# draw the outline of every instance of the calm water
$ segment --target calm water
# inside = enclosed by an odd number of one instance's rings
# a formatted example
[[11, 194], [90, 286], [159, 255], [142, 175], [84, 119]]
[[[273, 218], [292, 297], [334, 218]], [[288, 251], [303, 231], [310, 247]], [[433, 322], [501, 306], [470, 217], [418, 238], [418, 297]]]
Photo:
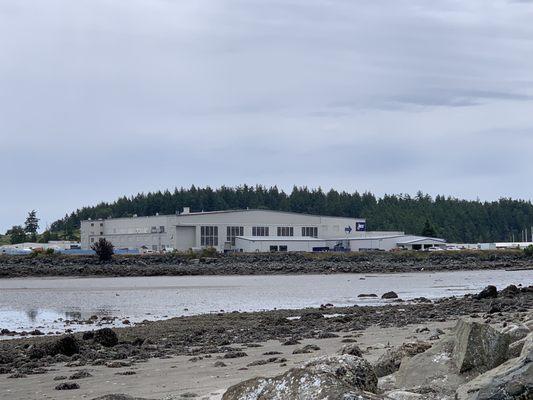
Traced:
[[[237, 310], [242, 311], [270, 310], [276, 308], [293, 308], [316, 307], [327, 302], [340, 306], [357, 304], [364, 305], [383, 304], [380, 299], [363, 299], [356, 297], [362, 293], [375, 293], [380, 296], [386, 291], [394, 290], [405, 300], [421, 296], [435, 298], [477, 292], [490, 283], [502, 288], [512, 283], [526, 285], [533, 284], [533, 271], [499, 271], [471, 271], [428, 273], [376, 274], [301, 275], [259, 276], [152, 277], [98, 278], [48, 278], [0, 279], [0, 328], [20, 331], [38, 328], [46, 332], [66, 329], [64, 323], [58, 319], [86, 319], [93, 315], [104, 316], [114, 316], [136, 322], [146, 319], [158, 319], [177, 316]], [[83, 330], [83, 326], [68, 326], [75, 330]]]

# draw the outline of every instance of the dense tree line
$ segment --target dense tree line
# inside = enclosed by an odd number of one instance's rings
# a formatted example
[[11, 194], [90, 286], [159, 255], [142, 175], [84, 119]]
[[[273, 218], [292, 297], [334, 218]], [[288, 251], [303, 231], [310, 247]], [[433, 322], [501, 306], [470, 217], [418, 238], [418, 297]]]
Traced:
[[522, 229], [529, 229], [533, 224], [533, 204], [529, 201], [506, 199], [491, 202], [471, 201], [442, 196], [433, 197], [419, 192], [416, 196], [404, 195], [386, 195], [380, 199], [371, 193], [350, 193], [331, 190], [325, 193], [320, 189], [309, 189], [305, 187], [294, 187], [291, 193], [286, 193], [276, 187], [250, 186], [244, 185], [236, 188], [222, 187], [218, 189], [191, 187], [136, 195], [131, 197], [122, 197], [111, 203], [101, 203], [95, 206], [79, 209], [52, 224], [51, 232], [71, 232], [79, 228], [81, 220], [112, 217], [143, 216], [159, 214], [174, 214], [187, 205], [194, 211], [207, 211], [233, 209], [258, 208], [348, 217], [366, 217], [368, 230], [399, 230], [411, 233], [420, 234], [430, 228], [439, 236], [451, 242], [474, 242], [507, 241], [513, 238], [520, 241]]

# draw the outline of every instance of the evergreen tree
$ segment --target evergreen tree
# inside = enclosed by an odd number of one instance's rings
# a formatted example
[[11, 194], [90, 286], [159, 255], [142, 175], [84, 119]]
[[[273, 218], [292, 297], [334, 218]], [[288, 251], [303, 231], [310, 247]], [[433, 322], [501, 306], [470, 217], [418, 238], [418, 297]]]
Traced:
[[27, 237], [25, 231], [23, 227], [19, 225], [16, 225], [6, 232], [6, 235], [9, 235], [11, 244], [15, 244], [24, 243], [27, 239]]
[[436, 231], [434, 227], [429, 220], [430, 219], [426, 219], [424, 226], [421, 232], [422, 237], [423, 236], [430, 237], [435, 237], [437, 236]]
[[78, 209], [52, 224], [50, 230], [66, 237], [75, 237], [75, 231], [79, 229], [81, 220], [115, 217], [130, 217], [135, 214], [142, 216], [161, 214], [172, 214], [186, 206], [190, 206], [192, 211], [212, 211], [216, 210], [256, 208], [347, 217], [359, 217], [367, 219], [369, 230], [395, 230], [415, 233], [424, 231], [426, 218], [433, 229], [427, 233], [440, 236], [449, 241], [471, 243], [510, 240], [512, 236], [518, 238], [522, 230], [533, 226], [533, 204], [529, 201], [506, 199], [491, 202], [469, 201], [439, 195], [434, 198], [419, 191], [414, 197], [407, 194], [388, 195], [378, 198], [370, 192], [361, 193], [330, 190], [326, 194], [321, 190], [295, 186], [289, 194], [275, 187], [252, 186], [244, 185], [239, 187], [203, 188], [192, 186], [188, 188], [176, 188], [172, 191], [159, 191], [151, 193], [142, 193], [128, 197], [122, 197], [111, 203], [100, 203], [95, 206]]
[[37, 240], [37, 231], [39, 228], [39, 220], [37, 217], [36, 212], [37, 211], [33, 210], [28, 213], [28, 217], [26, 219], [24, 229], [25, 233], [29, 236], [30, 240], [34, 242]]

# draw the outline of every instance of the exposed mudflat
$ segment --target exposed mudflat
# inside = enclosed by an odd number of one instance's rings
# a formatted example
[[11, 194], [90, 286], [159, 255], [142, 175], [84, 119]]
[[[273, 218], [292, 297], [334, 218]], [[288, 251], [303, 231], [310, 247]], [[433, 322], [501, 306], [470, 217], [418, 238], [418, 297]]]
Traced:
[[197, 258], [193, 255], [184, 254], [116, 256], [108, 263], [102, 263], [94, 256], [37, 255], [27, 256], [0, 256], [0, 278], [38, 276], [151, 276], [212, 275], [314, 274], [341, 273], [375, 273], [410, 272], [423, 270], [443, 271], [490, 269], [533, 269], [533, 258], [526, 256], [521, 250], [511, 251], [428, 252], [368, 253], [329, 253], [317, 254], [295, 253], [233, 254]]

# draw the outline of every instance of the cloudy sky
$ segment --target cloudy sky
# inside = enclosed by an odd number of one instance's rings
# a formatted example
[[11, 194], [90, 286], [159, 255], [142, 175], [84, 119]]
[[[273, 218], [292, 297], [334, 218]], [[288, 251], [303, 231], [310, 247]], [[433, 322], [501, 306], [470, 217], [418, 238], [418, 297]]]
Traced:
[[343, 190], [369, 190], [379, 194], [424, 192], [490, 200], [502, 197], [533, 199], [533, 2], [521, 0], [117, 0], [0, 0], [0, 158], [2, 165], [0, 192], [0, 232], [23, 221], [28, 210], [37, 209], [44, 225], [79, 207], [143, 191], [194, 185], [274, 184], [289, 190], [294, 184]]

